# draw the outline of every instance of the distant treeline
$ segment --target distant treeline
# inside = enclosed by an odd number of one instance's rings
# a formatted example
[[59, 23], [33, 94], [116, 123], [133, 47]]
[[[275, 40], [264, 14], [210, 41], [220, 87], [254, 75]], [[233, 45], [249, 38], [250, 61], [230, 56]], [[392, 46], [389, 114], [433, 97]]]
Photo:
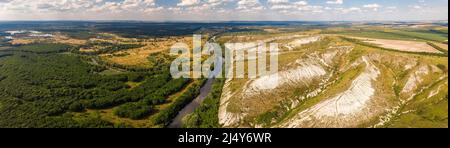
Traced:
[[431, 42], [427, 42], [427, 44], [431, 46], [437, 50], [438, 50], [443, 53], [447, 55], [448, 57], [448, 50], [444, 49], [437, 45]]
[[41, 54], [58, 53], [62, 52], [66, 52], [71, 50], [75, 47], [69, 45], [63, 44], [56, 44], [50, 43], [48, 44], [35, 44], [19, 45], [13, 46], [6, 49], [0, 50], [3, 52], [24, 52]]
[[99, 49], [93, 52], [81, 52], [78, 50], [77, 50], [72, 51], [78, 54], [93, 55], [112, 53], [129, 49], [132, 49], [144, 47], [144, 45], [138, 44], [118, 44], [107, 42], [90, 42], [85, 45], [84, 45], [77, 47], [78, 49], [82, 48], [86, 49], [93, 48], [101, 47]]

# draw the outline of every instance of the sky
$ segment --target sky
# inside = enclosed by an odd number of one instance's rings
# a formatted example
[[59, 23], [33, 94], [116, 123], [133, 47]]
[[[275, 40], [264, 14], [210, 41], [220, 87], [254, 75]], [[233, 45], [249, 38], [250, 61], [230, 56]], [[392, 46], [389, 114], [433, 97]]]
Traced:
[[0, 0], [0, 20], [108, 20], [134, 20], [157, 21], [406, 21], [429, 20], [448, 20], [448, 0]]

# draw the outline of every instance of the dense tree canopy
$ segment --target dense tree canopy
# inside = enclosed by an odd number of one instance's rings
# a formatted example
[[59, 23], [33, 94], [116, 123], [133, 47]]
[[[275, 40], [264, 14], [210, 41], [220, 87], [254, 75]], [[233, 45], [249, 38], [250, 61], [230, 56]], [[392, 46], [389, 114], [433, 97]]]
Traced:
[[[97, 56], [83, 55], [72, 53], [60, 53], [70, 50], [71, 46], [59, 44], [37, 44], [12, 47], [8, 50], [0, 51], [0, 127], [123, 127], [105, 119], [100, 115], [77, 116], [70, 112], [83, 112], [87, 110], [107, 109], [114, 108], [114, 114], [121, 118], [141, 119], [155, 113], [155, 106], [166, 103], [176, 104], [187, 97], [182, 97], [174, 102], [167, 102], [168, 97], [179, 92], [193, 81], [189, 79], [172, 79], [168, 71], [167, 62], [158, 63], [154, 65], [155, 69], [129, 70], [110, 75], [103, 75], [102, 71], [114, 68], [100, 62], [94, 64], [92, 60]], [[196, 90], [187, 90], [190, 94], [189, 99], [194, 97], [200, 86], [195, 86]], [[164, 119], [165, 123], [172, 119]], [[165, 109], [159, 112], [167, 112]], [[182, 108], [178, 105], [168, 105], [175, 106]], [[129, 84], [134, 82], [135, 86]]]

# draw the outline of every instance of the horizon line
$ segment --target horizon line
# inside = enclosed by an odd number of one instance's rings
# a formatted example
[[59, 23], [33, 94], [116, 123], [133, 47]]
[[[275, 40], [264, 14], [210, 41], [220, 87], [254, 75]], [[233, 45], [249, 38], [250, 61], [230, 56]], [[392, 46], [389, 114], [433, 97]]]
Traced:
[[127, 19], [121, 20], [122, 19], [116, 20], [107, 20], [75, 19], [51, 19], [35, 20], [32, 19], [28, 20], [0, 20], [0, 22], [65, 22], [63, 21], [72, 22], [123, 22], [127, 21], [138, 22], [156, 22], [161, 23], [182, 22], [187, 23], [191, 22], [202, 23], [214, 23], [235, 22], [438, 22], [447, 21], [448, 23], [448, 19], [424, 20], [328, 20], [330, 21], [324, 20], [216, 20], [210, 20], [212, 21], [204, 20], [141, 20], [135, 19], [125, 20]]

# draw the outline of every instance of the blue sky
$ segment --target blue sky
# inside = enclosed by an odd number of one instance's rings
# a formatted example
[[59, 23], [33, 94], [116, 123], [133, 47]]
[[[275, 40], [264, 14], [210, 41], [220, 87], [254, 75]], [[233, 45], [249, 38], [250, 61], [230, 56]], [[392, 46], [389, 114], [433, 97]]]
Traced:
[[162, 21], [226, 21], [237, 20], [258, 21], [269, 20], [280, 21], [284, 20], [295, 21], [392, 21], [405, 20], [448, 20], [448, 0], [0, 0], [0, 20], [139, 20]]

